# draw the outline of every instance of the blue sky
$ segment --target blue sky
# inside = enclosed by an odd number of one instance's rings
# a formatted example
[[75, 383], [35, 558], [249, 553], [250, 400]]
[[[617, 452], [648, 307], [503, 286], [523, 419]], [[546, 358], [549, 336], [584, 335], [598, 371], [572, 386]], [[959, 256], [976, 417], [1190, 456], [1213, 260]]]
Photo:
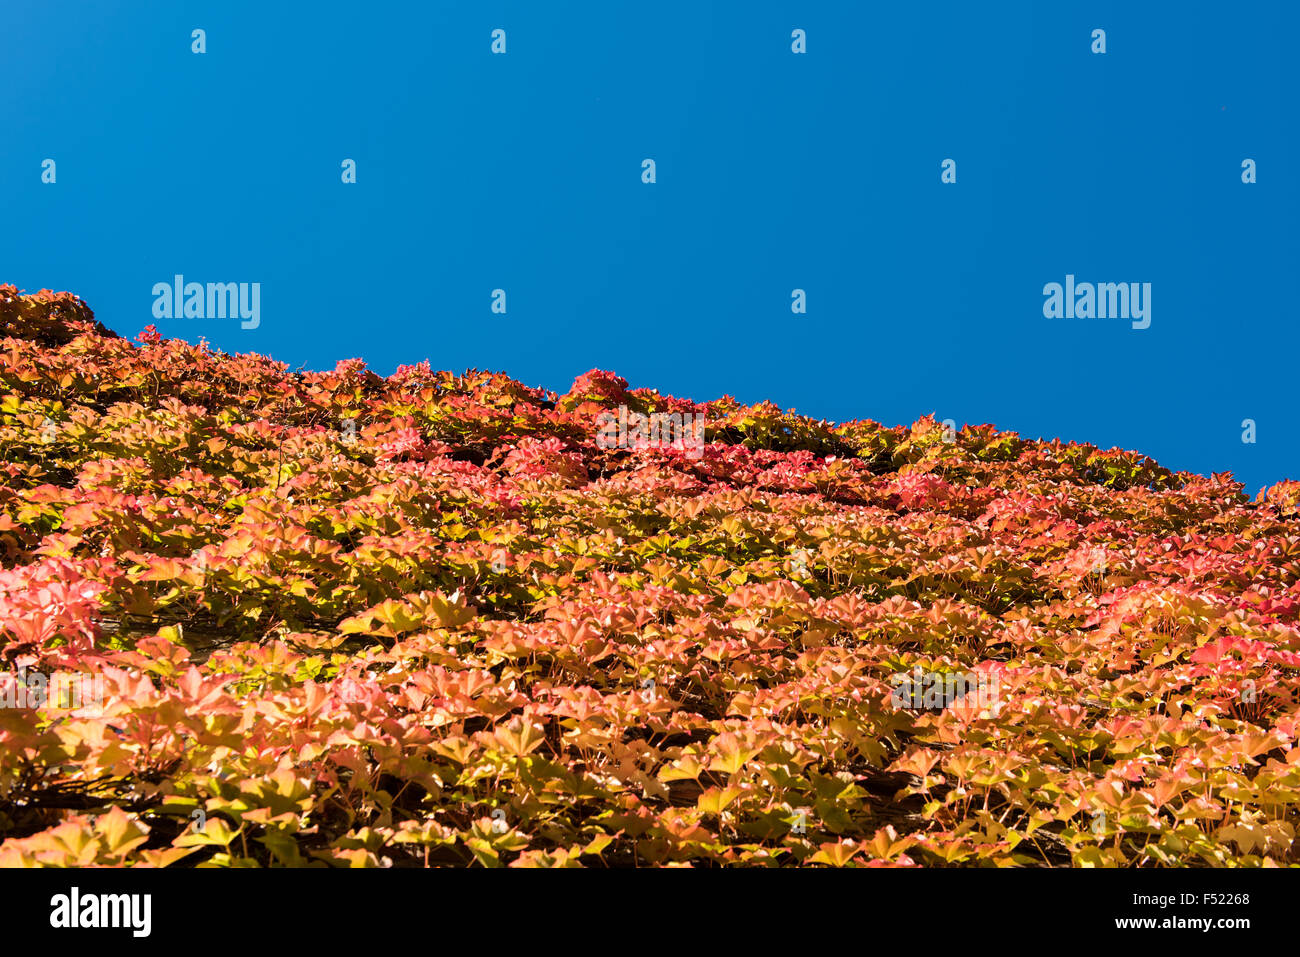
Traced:
[[[109, 327], [130, 336], [154, 320], [152, 287], [182, 273], [189, 282], [261, 282], [260, 326], [245, 330], [233, 319], [160, 319], [160, 332], [319, 369], [358, 355], [380, 373], [426, 358], [437, 368], [498, 370], [559, 392], [593, 366], [680, 396], [773, 401], [817, 417], [909, 423], [922, 414], [1146, 452], [1171, 468], [1233, 472], [1251, 491], [1300, 472], [1293, 427], [1297, 333], [1297, 63], [1286, 48], [1300, 26], [1297, 4], [1125, 3], [601, 2], [316, 3], [296, 11], [263, 2], [20, 2], [8, 4], [6, 55], [0, 62], [6, 145], [0, 153], [0, 281], [79, 293]], [[1045, 283], [1151, 282], [1151, 325], [1043, 317]], [[807, 314], [790, 312], [794, 288], [807, 290]], [[357, 161], [357, 183], [341, 183], [342, 159]], [[956, 160], [957, 183], [940, 183], [940, 163]], [[793, 29], [807, 31], [807, 54], [791, 53]], [[1241, 183], [1243, 159], [1256, 160], [1258, 183]], [[193, 29], [206, 30], [207, 53], [191, 53]], [[489, 50], [495, 28], [506, 30], [506, 55]], [[495, 288], [506, 290], [507, 314], [490, 311]], [[642, 183], [642, 159], [656, 160], [657, 182]], [[1245, 418], [1257, 422], [1257, 443], [1241, 442]], [[56, 160], [56, 183], [40, 181], [45, 158]], [[1106, 54], [1090, 51], [1096, 28], [1106, 30]]]

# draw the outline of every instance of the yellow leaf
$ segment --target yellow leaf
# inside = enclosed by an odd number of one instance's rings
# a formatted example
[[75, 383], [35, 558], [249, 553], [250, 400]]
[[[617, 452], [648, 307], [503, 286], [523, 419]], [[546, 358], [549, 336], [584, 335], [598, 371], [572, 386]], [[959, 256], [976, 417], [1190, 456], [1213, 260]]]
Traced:
[[206, 820], [204, 829], [187, 831], [173, 842], [173, 847], [190, 847], [211, 845], [228, 847], [232, 840], [243, 830], [232, 832], [224, 820], [219, 817], [211, 817]]
[[700, 811], [706, 814], [713, 814], [718, 815], [738, 797], [744, 792], [739, 788], [729, 786], [725, 788], [712, 787], [703, 792], [698, 798], [697, 805]]

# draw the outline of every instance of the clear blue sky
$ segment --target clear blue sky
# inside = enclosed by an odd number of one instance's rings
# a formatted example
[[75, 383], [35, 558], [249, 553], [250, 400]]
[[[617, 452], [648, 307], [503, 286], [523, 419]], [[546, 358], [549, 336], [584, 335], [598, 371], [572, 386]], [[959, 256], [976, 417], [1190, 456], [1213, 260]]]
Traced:
[[[80, 293], [109, 327], [131, 336], [153, 320], [153, 285], [180, 273], [193, 282], [261, 282], [261, 326], [244, 331], [234, 319], [159, 320], [160, 332], [319, 369], [358, 355], [380, 373], [427, 357], [436, 368], [503, 370], [528, 383], [565, 391], [575, 376], [595, 366], [680, 396], [772, 401], [818, 417], [908, 423], [922, 414], [1144, 451], [1171, 468], [1234, 472], [1250, 491], [1300, 472], [1296, 441], [1298, 206], [1296, 4], [1004, 2], [566, 2], [311, 3], [215, 2], [9, 0], [0, 76], [4, 148], [0, 152], [0, 281]], [[1043, 286], [1069, 275], [1091, 282], [1151, 282], [1152, 324], [1043, 318]], [[791, 314], [792, 289], [807, 290], [808, 314]], [[490, 312], [492, 289], [507, 290], [507, 314]], [[939, 182], [944, 158], [957, 160], [957, 184]], [[1257, 160], [1258, 183], [1241, 183], [1242, 159]], [[792, 29], [807, 30], [807, 54], [791, 53]], [[357, 184], [341, 183], [342, 159], [357, 160]], [[506, 29], [507, 54], [490, 53], [494, 28]], [[642, 159], [656, 159], [657, 183], [641, 183]], [[1241, 442], [1243, 418], [1257, 421], [1258, 443]], [[191, 53], [193, 29], [206, 30], [207, 53]], [[1106, 30], [1106, 54], [1090, 52], [1094, 28]], [[40, 182], [43, 159], [57, 161], [55, 184]]]

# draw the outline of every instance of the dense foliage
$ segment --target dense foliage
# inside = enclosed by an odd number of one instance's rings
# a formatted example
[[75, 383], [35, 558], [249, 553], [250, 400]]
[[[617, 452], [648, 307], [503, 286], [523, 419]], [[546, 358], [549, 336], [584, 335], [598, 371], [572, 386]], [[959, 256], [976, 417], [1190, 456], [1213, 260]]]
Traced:
[[[951, 431], [927, 416], [908, 427], [813, 421], [770, 405], [677, 400], [593, 370], [560, 397], [496, 374], [435, 372], [424, 362], [381, 378], [353, 359], [321, 374], [143, 332], [134, 344], [95, 324], [86, 305], [68, 294], [24, 296], [0, 286], [0, 625], [10, 698], [22, 674], [82, 673], [103, 680], [104, 700], [0, 707], [0, 864], [629, 866], [635, 864], [1118, 865], [1291, 863], [1300, 799], [1296, 677], [1300, 662], [1300, 483], [1284, 482], [1251, 501], [1229, 477], [1172, 473], [1137, 453], [1026, 439], [984, 425]], [[705, 414], [707, 444], [700, 456], [679, 448], [605, 448], [595, 440], [597, 416], [618, 409]], [[899, 676], [963, 674], [996, 679], [996, 700], [898, 701]]]

